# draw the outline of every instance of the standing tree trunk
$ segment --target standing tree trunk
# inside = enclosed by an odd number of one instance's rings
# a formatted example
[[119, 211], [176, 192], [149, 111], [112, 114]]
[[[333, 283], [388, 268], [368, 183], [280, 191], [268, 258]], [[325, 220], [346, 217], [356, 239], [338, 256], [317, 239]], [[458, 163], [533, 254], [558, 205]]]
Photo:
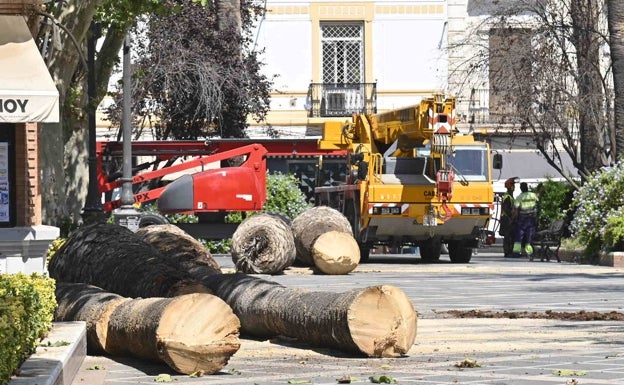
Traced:
[[259, 337], [271, 336], [281, 334], [317, 346], [332, 347], [340, 350], [362, 354], [371, 357], [393, 357], [406, 354], [413, 344], [416, 335], [417, 315], [409, 298], [398, 288], [386, 285], [370, 287], [338, 293], [287, 288], [274, 282], [241, 274], [225, 274], [218, 276], [207, 277], [204, 282], [214, 293], [228, 303], [240, 319], [242, 332]]
[[266, 213], [261, 213], [246, 218], [237, 228], [232, 238], [232, 245], [231, 249], [232, 259], [235, 264], [237, 271], [250, 274], [279, 274], [286, 268], [292, 265], [295, 259], [296, 252], [293, 233], [289, 223], [277, 215]]
[[217, 274], [222, 272], [220, 267], [211, 254], [200, 242], [178, 227], [172, 224], [163, 224], [161, 225], [152, 225], [140, 228], [136, 231], [135, 235], [143, 241], [155, 247], [157, 250], [166, 255], [175, 262], [177, 267], [180, 267], [194, 275], [202, 274], [204, 275]]
[[87, 283], [126, 297], [168, 297], [185, 293], [206, 291], [204, 287], [193, 279], [188, 271], [180, 268], [178, 261], [163, 257], [156, 248], [138, 239], [133, 232], [122, 226], [99, 223], [80, 227], [70, 237], [51, 259], [48, 269], [51, 277], [61, 282]]
[[239, 336], [240, 322], [228, 305], [216, 296], [203, 293], [189, 294], [171, 298], [128, 299], [106, 292], [99, 288], [83, 284], [61, 284], [57, 287], [56, 294], [59, 307], [55, 316], [57, 321], [82, 320], [87, 322], [89, 342], [94, 343], [94, 350], [102, 349], [113, 356], [131, 356], [165, 363], [179, 373], [188, 374], [199, 372], [206, 374], [212, 374], [223, 368], [231, 357], [240, 347]]
[[303, 264], [309, 266], [314, 266], [314, 261], [312, 254], [312, 247], [317, 238], [322, 234], [331, 231], [337, 231], [352, 234], [352, 228], [347, 218], [338, 211], [328, 206], [316, 206], [305, 210], [292, 220], [292, 228], [295, 240], [295, 244], [297, 252], [297, 260]]
[[614, 156], [611, 158], [615, 159], [624, 156], [624, 3], [620, 0], [607, 0], [610, 50], [613, 72], [614, 91], [615, 95], [614, 110], [614, 128], [611, 137]]

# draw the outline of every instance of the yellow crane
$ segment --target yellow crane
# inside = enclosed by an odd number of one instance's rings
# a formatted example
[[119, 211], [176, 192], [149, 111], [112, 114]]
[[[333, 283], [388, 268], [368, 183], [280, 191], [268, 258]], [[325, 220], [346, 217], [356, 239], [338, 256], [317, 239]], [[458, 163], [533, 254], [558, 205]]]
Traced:
[[315, 204], [331, 206], [343, 213], [350, 221], [364, 259], [368, 257], [371, 248], [376, 245], [409, 246], [418, 247], [423, 261], [434, 261], [440, 258], [442, 243], [447, 243], [451, 262], [469, 263], [474, 248], [478, 247], [481, 232], [487, 225], [493, 209], [494, 196], [491, 172], [492, 166], [491, 151], [487, 142], [475, 140], [474, 136], [459, 133], [456, 126], [455, 99], [436, 95], [423, 99], [419, 104], [376, 114], [355, 114], [349, 122], [326, 122], [323, 126], [323, 135], [319, 142], [319, 148], [325, 150], [338, 149], [347, 150], [348, 177], [344, 185], [316, 187], [315, 192]]

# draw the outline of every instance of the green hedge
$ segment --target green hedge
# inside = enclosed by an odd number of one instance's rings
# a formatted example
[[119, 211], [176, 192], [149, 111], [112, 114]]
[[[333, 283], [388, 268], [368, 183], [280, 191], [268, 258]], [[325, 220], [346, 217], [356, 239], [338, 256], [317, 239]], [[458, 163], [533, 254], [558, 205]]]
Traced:
[[40, 340], [46, 336], [52, 326], [54, 311], [57, 305], [55, 295], [55, 281], [48, 277], [36, 274], [28, 276], [19, 272], [18, 274], [0, 274], [0, 342], [0, 385], [8, 384], [11, 376], [19, 367], [25, 358], [34, 353]]

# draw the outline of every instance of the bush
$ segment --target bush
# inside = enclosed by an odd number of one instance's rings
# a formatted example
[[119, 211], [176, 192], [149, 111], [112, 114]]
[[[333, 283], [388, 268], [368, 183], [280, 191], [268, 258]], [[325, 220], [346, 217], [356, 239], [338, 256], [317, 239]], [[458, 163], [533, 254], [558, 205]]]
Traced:
[[624, 163], [621, 159], [614, 166], [601, 169], [590, 176], [580, 189], [575, 192], [571, 208], [575, 214], [569, 226], [573, 236], [577, 238], [586, 248], [586, 254], [591, 255], [596, 254], [601, 251], [611, 251], [620, 246], [624, 232], [624, 224], [623, 213], [620, 208], [624, 203]]
[[300, 180], [292, 174], [284, 174], [278, 172], [267, 175], [267, 200], [263, 211], [271, 213], [280, 213], [291, 219], [293, 219], [311, 205], [306, 201], [306, 197], [299, 187]]
[[539, 229], [547, 229], [552, 222], [559, 219], [563, 219], [567, 210], [571, 204], [574, 190], [573, 186], [566, 182], [555, 181], [548, 179], [544, 182], [539, 184], [535, 191], [539, 196], [539, 207], [537, 219]]
[[2, 344], [0, 344], [0, 385], [8, 384], [11, 376], [26, 357], [34, 352], [40, 340], [47, 335], [52, 326], [53, 316], [57, 303], [55, 297], [55, 280], [35, 274], [29, 276], [19, 273], [13, 274], [0, 275], [0, 333]]

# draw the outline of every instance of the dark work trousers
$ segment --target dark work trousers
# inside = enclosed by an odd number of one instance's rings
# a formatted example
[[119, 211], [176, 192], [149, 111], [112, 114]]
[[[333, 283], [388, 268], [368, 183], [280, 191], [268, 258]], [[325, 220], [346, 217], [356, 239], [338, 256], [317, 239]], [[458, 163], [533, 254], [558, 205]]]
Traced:
[[513, 246], [515, 239], [516, 233], [516, 229], [515, 222], [511, 222], [513, 223], [508, 224], [506, 230], [504, 234], [503, 242], [503, 246], [504, 256], [508, 257], [512, 255], [513, 251]]
[[519, 216], [516, 221], [515, 225], [516, 229], [515, 234], [515, 242], [525, 245], [531, 244], [534, 235], [536, 231], [536, 216]]

